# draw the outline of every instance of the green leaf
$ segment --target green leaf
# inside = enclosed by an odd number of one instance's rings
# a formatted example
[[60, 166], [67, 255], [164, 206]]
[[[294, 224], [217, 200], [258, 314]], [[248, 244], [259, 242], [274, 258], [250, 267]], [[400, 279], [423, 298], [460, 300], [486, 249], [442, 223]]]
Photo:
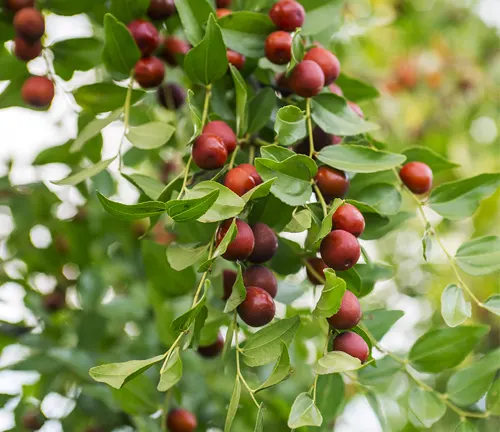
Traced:
[[174, 133], [176, 128], [162, 122], [155, 121], [135, 127], [131, 127], [126, 136], [127, 138], [135, 147], [146, 150], [153, 149], [160, 147], [167, 143]]
[[119, 20], [125, 23], [128, 23], [135, 19], [139, 18], [145, 15], [149, 6], [150, 0], [111, 0], [111, 6], [110, 10], [113, 15]]
[[474, 239], [461, 245], [457, 251], [455, 256], [457, 263], [462, 270], [467, 273], [474, 276], [483, 276], [500, 270], [500, 237], [494, 236], [486, 236]]
[[409, 359], [412, 365], [419, 371], [436, 373], [456, 366], [461, 363], [477, 344], [480, 340], [490, 329], [486, 326], [463, 326], [454, 328], [447, 328], [430, 330], [418, 339], [413, 346], [409, 354]]
[[484, 304], [485, 308], [489, 310], [491, 312], [499, 316], [500, 316], [500, 294], [496, 294], [491, 296], [484, 302]]
[[318, 35], [326, 30], [330, 30], [329, 36], [340, 27], [341, 20], [338, 18], [342, 16], [342, 8], [345, 3], [341, 0], [309, 0], [302, 2], [306, 13], [306, 19], [303, 28], [303, 33], [306, 35]]
[[387, 280], [392, 278], [394, 274], [392, 268], [388, 266], [377, 263], [370, 263], [368, 264], [357, 264], [355, 268], [357, 272], [361, 279], [361, 288], [360, 293], [358, 297], [363, 297], [367, 295], [373, 291], [376, 282], [382, 280]]
[[318, 360], [314, 367], [314, 371], [318, 374], [323, 375], [344, 372], [357, 370], [362, 367], [361, 361], [357, 358], [353, 357], [346, 353], [342, 351], [333, 351], [327, 353], [322, 357]]
[[301, 30], [300, 28], [294, 32], [292, 40], [291, 56], [291, 60], [288, 64], [287, 69], [287, 76], [291, 72], [296, 65], [301, 62], [305, 54], [305, 46], [304, 41], [300, 34]]
[[326, 217], [322, 220], [320, 229], [313, 243], [314, 247], [318, 247], [321, 242], [332, 230], [333, 221], [332, 220], [333, 215], [339, 207], [343, 204], [343, 200], [336, 198], [333, 202], [328, 212]]
[[114, 16], [108, 13], [104, 17], [104, 31], [105, 37], [102, 58], [104, 64], [108, 71], [117, 79], [124, 79], [129, 77], [133, 68], [141, 56], [139, 49], [127, 27], [122, 23], [117, 20]]
[[303, 111], [299, 108], [293, 105], [289, 105], [279, 109], [277, 113], [274, 128], [277, 135], [277, 139], [280, 144], [287, 146], [292, 145], [307, 135], [306, 120]]
[[271, 88], [265, 88], [255, 95], [255, 96], [250, 102], [248, 116], [248, 133], [252, 134], [257, 132], [266, 126], [269, 121], [276, 106], [276, 96], [274, 90]]
[[166, 211], [165, 203], [157, 201], [151, 201], [128, 205], [112, 201], [102, 195], [101, 193], [97, 192], [97, 196], [101, 204], [106, 211], [119, 219], [131, 221], [159, 215]]
[[396, 215], [388, 217], [382, 217], [376, 214], [364, 214], [366, 225], [365, 230], [361, 236], [362, 240], [375, 240], [383, 237], [396, 229], [415, 216], [415, 212], [401, 212]]
[[455, 327], [463, 323], [468, 318], [471, 316], [471, 306], [470, 302], [466, 301], [462, 289], [455, 285], [451, 284], [446, 287], [442, 294], [441, 301], [441, 313], [446, 324], [450, 327]]
[[247, 98], [248, 96], [247, 87], [244, 79], [240, 73], [233, 65], [229, 65], [234, 84], [236, 95], [236, 119], [237, 133], [238, 137], [242, 137], [245, 133], [247, 129]]
[[193, 45], [197, 45], [203, 39], [204, 33], [204, 27], [208, 20], [211, 13], [213, 13], [213, 9], [207, 0], [176, 0], [175, 5], [181, 21], [187, 40]]
[[174, 270], [180, 271], [191, 266], [202, 258], [208, 250], [209, 244], [198, 247], [190, 247], [193, 245], [179, 244], [173, 244], [168, 247], [167, 252], [167, 257], [168, 261]]
[[443, 184], [434, 189], [431, 194], [428, 201], [431, 208], [443, 217], [453, 220], [458, 220], [470, 217], [475, 213], [481, 201], [492, 195], [500, 186], [500, 174], [482, 174], [473, 177]]
[[342, 278], [346, 283], [346, 289], [352, 292], [358, 297], [362, 292], [362, 284], [360, 276], [357, 271], [355, 267], [341, 272]]
[[342, 279], [336, 276], [335, 271], [329, 268], [324, 271], [326, 281], [320, 298], [313, 312], [313, 315], [320, 318], [327, 318], [337, 313], [340, 308], [342, 300], [346, 290], [346, 282]]
[[232, 348], [232, 343], [235, 331], [237, 327], [237, 322], [236, 324], [235, 320], [231, 320], [228, 326], [227, 332], [225, 336], [225, 341], [224, 346], [221, 357], [224, 362], [226, 362], [228, 358]]
[[64, 179], [58, 181], [50, 182], [59, 186], [73, 186], [78, 184], [87, 179], [95, 176], [104, 170], [113, 162], [116, 156], [109, 159], [103, 160], [96, 164], [77, 172], [72, 174]]
[[281, 341], [288, 346], [293, 339], [300, 325], [300, 316], [295, 316], [290, 318], [286, 318], [269, 325], [248, 337], [242, 352], [243, 359], [246, 364], [251, 367], [260, 366], [274, 361], [281, 355]]
[[234, 219], [231, 224], [224, 237], [215, 250], [210, 259], [201, 264], [199, 268], [198, 267], [198, 272], [204, 272], [209, 270], [212, 264], [218, 257], [223, 255], [226, 251], [229, 245], [236, 237], [238, 231], [236, 223], [236, 219]]
[[333, 146], [328, 146], [322, 149], [317, 156], [319, 160], [329, 166], [346, 171], [361, 173], [369, 173], [383, 171], [393, 168], [401, 164], [405, 161], [405, 156], [401, 155], [377, 150], [363, 146], [351, 145], [337, 145]]
[[264, 405], [265, 404], [261, 403], [258, 410], [254, 432], [264, 432]]
[[141, 174], [137, 173], [131, 174], [126, 174], [122, 173], [122, 176], [139, 189], [146, 195], [150, 198], [156, 200], [160, 195], [164, 188], [164, 184], [154, 178]]
[[271, 374], [256, 390], [256, 392], [269, 388], [276, 385], [285, 380], [290, 376], [291, 372], [291, 367], [290, 358], [286, 344], [282, 342], [281, 345], [281, 352], [280, 356], [277, 361]]
[[283, 230], [283, 229], [288, 223], [291, 220], [294, 208], [284, 203], [272, 194], [271, 194], [262, 199], [258, 200], [253, 203], [249, 217], [249, 222], [253, 224], [261, 222], [266, 224], [278, 232]]
[[112, 390], [113, 401], [117, 403], [120, 410], [132, 415], [151, 415], [158, 410], [158, 405], [156, 389], [152, 381], [145, 375], [142, 375], [126, 384], [121, 390], [113, 389]]
[[[206, 298], [205, 293], [200, 300], [188, 311], [178, 317], [171, 323], [171, 329], [177, 332], [182, 332], [187, 331], [194, 322], [196, 318], [206, 304]], [[207, 291], [210, 285], [210, 281], [208, 279], [205, 283], [205, 292]]]
[[375, 88], [368, 84], [362, 81], [348, 76], [343, 73], [341, 74], [335, 83], [341, 88], [345, 98], [350, 101], [359, 102], [365, 100], [373, 99], [379, 97], [380, 95], [379, 91]]
[[224, 309], [224, 313], [232, 312], [245, 300], [247, 293], [246, 288], [243, 281], [242, 270], [240, 265], [238, 265], [237, 277], [232, 289], [231, 295], [227, 301]]
[[293, 404], [290, 413], [288, 420], [288, 428], [294, 429], [305, 426], [321, 426], [323, 419], [321, 413], [314, 403], [313, 398], [307, 393], [305, 392], [298, 395]]
[[415, 387], [410, 393], [409, 398], [409, 409], [424, 426], [425, 428], [429, 428], [443, 417], [446, 412], [446, 406], [443, 401], [439, 399], [435, 393], [429, 392]]
[[276, 179], [277, 178], [272, 178], [251, 189], [251, 190], [245, 193], [241, 198], [247, 203], [252, 200], [254, 200], [265, 197], [269, 194], [272, 186]]
[[235, 383], [233, 391], [230, 402], [228, 407], [227, 412], [224, 428], [224, 432], [230, 432], [232, 424], [237, 412], [239, 404], [241, 392], [241, 385], [240, 380], [237, 375], [235, 378]]
[[172, 200], [166, 203], [166, 211], [173, 220], [177, 222], [183, 222], [196, 220], [203, 216], [214, 204], [219, 197], [220, 191], [218, 190], [213, 190], [203, 197], [190, 199]]
[[270, 262], [271, 269], [282, 275], [294, 274], [300, 271], [303, 267], [303, 263], [300, 255], [304, 252], [299, 244], [288, 239], [278, 236], [278, 250]]
[[391, 380], [397, 373], [401, 371], [402, 365], [390, 356], [387, 355], [381, 359], [377, 359], [377, 367], [366, 367], [362, 369], [358, 372], [360, 380], [363, 384], [366, 384], [371, 386], [375, 386], [379, 384], [383, 385]]
[[273, 160], [279, 162], [281, 162], [296, 154], [293, 150], [288, 149], [278, 145], [270, 145], [264, 146], [260, 148], [261, 157], [264, 158]]
[[476, 426], [472, 423], [466, 420], [464, 420], [460, 422], [454, 430], [454, 432], [477, 432]]
[[148, 369], [155, 364], [164, 359], [164, 355], [160, 355], [146, 360], [134, 360], [121, 363], [114, 363], [102, 365], [91, 368], [89, 372], [91, 377], [96, 381], [105, 383], [116, 389], [120, 389], [128, 382]]
[[[343, 136], [347, 136], [356, 135], [376, 130], [380, 127], [375, 124], [364, 120], [357, 115], [350, 107], [344, 99], [334, 94], [322, 93], [312, 99], [312, 118], [317, 125], [327, 133]], [[329, 146], [326, 148], [333, 147], [340, 147], [338, 146]]]
[[196, 46], [188, 52], [184, 60], [184, 68], [187, 75], [193, 82], [208, 85], [222, 77], [226, 72], [228, 68], [228, 62], [226, 54], [226, 49], [220, 28], [215, 19], [214, 15], [210, 15], [205, 35], [202, 41]]
[[193, 134], [190, 140], [190, 142], [194, 140], [201, 132], [202, 128], [202, 115], [199, 110], [197, 106], [193, 102], [194, 95], [193, 91], [189, 88], [187, 95], [186, 102], [190, 110], [192, 122], [193, 122]]
[[[329, 425], [332, 420], [336, 418], [342, 408], [342, 406], [344, 399], [344, 383], [341, 374], [329, 374], [327, 375], [320, 375], [318, 379], [316, 392], [317, 396], [317, 401], [316, 403], [323, 417], [325, 425]], [[368, 368], [364, 368], [361, 370], [365, 370]]]
[[493, 415], [500, 416], [500, 378], [494, 381], [492, 385], [487, 394], [486, 400], [486, 404], [487, 408]]
[[54, 66], [56, 73], [64, 79], [69, 80], [73, 75], [74, 71], [87, 71], [96, 67], [100, 64], [102, 52], [102, 41], [95, 38], [77, 38], [75, 39], [68, 39], [57, 42], [49, 47], [54, 55]]
[[[105, 82], [82, 86], [75, 90], [74, 95], [76, 102], [85, 110], [95, 114], [116, 110], [123, 106], [125, 102], [127, 92], [127, 88], [118, 86], [112, 83]], [[136, 102], [144, 95], [144, 91], [140, 90], [132, 90], [132, 104]], [[101, 128], [110, 123], [105, 123], [103, 119]]]
[[166, 360], [164, 365], [161, 370], [160, 375], [160, 380], [157, 387], [157, 391], [167, 391], [177, 384], [182, 377], [183, 369], [182, 361], [180, 355], [180, 350], [177, 346], [172, 353]]
[[403, 317], [404, 313], [403, 311], [397, 310], [375, 309], [377, 310], [373, 310], [367, 311], [363, 314], [363, 318], [362, 322], [377, 341], [380, 341], [383, 337], [398, 320]]
[[20, 76], [24, 76], [28, 77], [29, 73], [27, 68], [26, 63], [20, 60], [14, 55], [10, 54], [6, 48], [2, 45], [0, 48], [0, 81], [15, 79]]
[[309, 209], [303, 209], [294, 214], [292, 219], [287, 225], [284, 230], [285, 232], [298, 233], [308, 230], [312, 224], [312, 218], [311, 213]]
[[406, 148], [402, 153], [407, 157], [406, 161], [407, 163], [416, 161], [424, 163], [429, 166], [434, 173], [435, 173], [455, 168], [460, 166], [460, 165], [450, 161], [445, 158], [430, 148], [421, 146]]
[[226, 16], [219, 20], [225, 43], [229, 48], [246, 56], [254, 58], [265, 57], [264, 46], [265, 40], [269, 34], [275, 30], [274, 24], [267, 15], [245, 11], [234, 12]]
[[355, 197], [357, 201], [367, 204], [380, 214], [385, 215], [394, 215], [398, 213], [401, 207], [402, 201], [401, 195], [397, 188], [391, 184], [385, 183], [376, 183], [368, 186], [360, 191]]

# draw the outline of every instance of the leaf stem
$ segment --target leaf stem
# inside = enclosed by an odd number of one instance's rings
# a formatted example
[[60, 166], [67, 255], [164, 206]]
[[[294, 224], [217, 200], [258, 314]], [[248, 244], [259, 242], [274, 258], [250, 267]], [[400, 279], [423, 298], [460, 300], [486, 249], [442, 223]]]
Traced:
[[313, 180], [312, 183], [314, 189], [316, 193], [316, 195], [322, 207], [324, 217], [327, 217], [328, 211], [327, 205], [325, 200], [319, 188]]
[[160, 371], [161, 375], [164, 371], [168, 362], [173, 351], [178, 345], [183, 336], [184, 336], [185, 332], [181, 332], [171, 346], [164, 355], [165, 360]]
[[303, 259], [302, 261], [305, 266], [309, 271], [316, 279], [320, 281], [324, 284], [326, 281], [324, 275], [320, 275], [315, 269], [307, 260]]
[[236, 146], [236, 147], [231, 156], [230, 163], [228, 168], [231, 169], [233, 168], [236, 156], [239, 150], [240, 146]]
[[212, 92], [211, 88], [212, 90], [211, 84], [210, 84], [206, 86], [206, 90], [205, 95], [204, 104], [202, 116], [202, 130], [205, 125], [208, 115], [209, 104]]
[[122, 151], [123, 145], [126, 135], [129, 130], [130, 113], [132, 92], [134, 81], [134, 72], [132, 71], [131, 73], [124, 106], [124, 130], [122, 138], [120, 144], [118, 152], [119, 160], [119, 170], [121, 171], [123, 164]]
[[[194, 307], [198, 301], [199, 296], [201, 292], [203, 285], [210, 271], [210, 267], [208, 270], [204, 272], [201, 278], [198, 286], [194, 296], [193, 298], [192, 307]], [[213, 249], [217, 230], [216, 230], [211, 240], [210, 245], [208, 257], [209, 261], [212, 257]]]
[[255, 156], [255, 147], [252, 145], [250, 145], [249, 150], [249, 154], [248, 159], [249, 163], [253, 165]]
[[187, 163], [185, 168], [184, 169], [184, 174], [183, 183], [178, 197], [177, 198], [177, 199], [181, 199], [181, 198], [184, 194], [187, 188], [187, 182], [189, 174], [190, 168], [193, 159], [191, 154], [190, 156]]
[[307, 97], [306, 102], [306, 114], [308, 131], [309, 141], [309, 156], [311, 159], [314, 155], [315, 151], [314, 144], [314, 140], [312, 131], [311, 106], [311, 99]]

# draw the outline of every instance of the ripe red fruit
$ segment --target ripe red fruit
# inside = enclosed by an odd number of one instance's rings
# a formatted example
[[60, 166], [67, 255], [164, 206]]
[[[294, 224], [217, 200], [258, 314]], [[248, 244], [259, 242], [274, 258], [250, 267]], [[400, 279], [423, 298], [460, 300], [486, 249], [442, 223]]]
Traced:
[[[255, 240], [252, 230], [248, 224], [240, 219], [236, 219], [237, 234], [233, 241], [228, 245], [226, 252], [222, 255], [225, 259], [230, 261], [245, 260], [252, 252], [254, 248]], [[218, 246], [231, 226], [232, 220], [228, 219], [222, 223], [217, 233], [216, 240], [217, 247]]]
[[33, 8], [35, 4], [35, 0], [5, 0], [5, 3], [6, 7], [12, 11], [16, 12], [24, 8]]
[[29, 41], [33, 42], [41, 38], [45, 32], [45, 23], [43, 15], [39, 11], [34, 8], [23, 8], [16, 13], [13, 22], [16, 33], [18, 35]]
[[218, 356], [222, 351], [224, 347], [224, 340], [223, 335], [219, 333], [215, 342], [211, 344], [198, 347], [198, 353], [202, 356], [208, 358], [212, 358]]
[[278, 288], [277, 280], [274, 274], [271, 270], [266, 267], [260, 265], [256, 265], [248, 268], [243, 272], [243, 279], [245, 287], [251, 286], [258, 287], [266, 291], [270, 295], [274, 298], [276, 296]]
[[146, 57], [142, 58], [136, 63], [135, 68], [135, 78], [137, 82], [141, 87], [146, 88], [153, 88], [159, 86], [163, 81], [165, 74], [165, 67], [162, 61], [158, 58], [153, 56], [154, 57]]
[[197, 427], [197, 421], [195, 416], [190, 412], [184, 409], [174, 409], [169, 412], [167, 419], [167, 427], [170, 432], [194, 432]]
[[232, 2], [232, 0], [216, 0], [216, 4], [217, 8], [226, 8], [230, 6]]
[[359, 260], [361, 251], [360, 246], [355, 236], [346, 231], [340, 230], [335, 230], [331, 232], [322, 240], [320, 248], [320, 253], [323, 260], [327, 266], [337, 271], [347, 270], [355, 265]]
[[55, 91], [53, 82], [49, 79], [45, 77], [33, 76], [24, 81], [21, 92], [23, 101], [28, 105], [39, 108], [48, 107], [53, 100]]
[[228, 300], [232, 292], [234, 284], [237, 278], [237, 272], [236, 272], [232, 270], [224, 270], [223, 273], [223, 300]]
[[224, 8], [220, 8], [216, 9], [216, 14], [218, 18], [219, 19], [223, 17], [232, 13], [232, 11], [228, 9]]
[[275, 315], [275, 304], [273, 299], [269, 293], [258, 287], [249, 286], [251, 287], [247, 287], [247, 294], [245, 299], [238, 307], [238, 314], [243, 321], [250, 326], [255, 327], [260, 327], [265, 325], [272, 321]]
[[202, 169], [209, 170], [217, 169], [223, 167], [227, 160], [228, 153], [221, 139], [217, 136], [211, 133], [204, 133], [198, 137], [195, 142], [192, 149], [192, 156], [196, 165]]
[[421, 162], [410, 162], [405, 164], [400, 171], [400, 177], [402, 181], [409, 190], [416, 194], [422, 194], [428, 192], [432, 187], [433, 174], [431, 168], [427, 165]]
[[166, 19], [171, 16], [175, 13], [176, 9], [174, 2], [174, 0], [151, 0], [147, 13], [150, 18], [154, 20], [162, 20]]
[[310, 282], [315, 285], [323, 285], [325, 282], [324, 274], [324, 270], [328, 268], [324, 261], [321, 258], [315, 257], [307, 260], [308, 264], [313, 268], [316, 274], [322, 276], [322, 279], [319, 279], [307, 266], [306, 268], [307, 276]]
[[289, 78], [287, 77], [285, 73], [283, 73], [278, 76], [276, 80], [276, 84], [277, 86], [279, 91], [283, 97], [287, 97], [291, 95], [293, 92], [290, 86]]
[[367, 344], [363, 338], [356, 333], [352, 332], [343, 332], [334, 339], [333, 343], [333, 347], [334, 351], [342, 351], [354, 357], [359, 359], [362, 363], [366, 361], [369, 355], [369, 348]]
[[347, 101], [348, 104], [355, 113], [358, 114], [359, 117], [364, 118], [364, 114], [362, 110], [359, 105], [351, 101]]
[[41, 416], [39, 412], [33, 411], [32, 412], [28, 412], [22, 416], [22, 421], [24, 428], [25, 428], [29, 430], [34, 431], [41, 429], [44, 423]]
[[190, 49], [190, 45], [185, 41], [174, 36], [170, 36], [163, 39], [161, 50], [161, 56], [169, 65], [174, 66], [178, 66], [178, 57], [186, 55]]
[[265, 44], [265, 54], [268, 60], [275, 64], [282, 65], [288, 63], [291, 59], [292, 36], [288, 33], [284, 31], [275, 31], [269, 35], [266, 39]]
[[243, 169], [237, 167], [228, 171], [225, 177], [224, 181], [224, 185], [238, 195], [241, 196], [255, 187], [255, 182], [251, 175]]
[[304, 60], [310, 60], [316, 62], [320, 67], [324, 73], [325, 85], [328, 85], [332, 83], [339, 77], [340, 73], [340, 63], [338, 59], [334, 54], [327, 50], [321, 47], [313, 47], [304, 55]]
[[300, 96], [307, 98], [317, 95], [323, 87], [325, 83], [325, 78], [321, 67], [316, 63], [310, 60], [302, 60], [293, 70], [289, 78], [290, 85], [294, 92]]
[[227, 50], [227, 56], [228, 62], [238, 69], [239, 70], [243, 69], [243, 68], [245, 64], [245, 56], [235, 51], [228, 49]]
[[223, 121], [218, 120], [207, 123], [203, 130], [203, 133], [209, 133], [217, 135], [221, 140], [225, 146], [229, 154], [236, 148], [237, 143], [237, 139], [236, 135], [230, 126]]
[[28, 41], [21, 37], [16, 37], [14, 41], [14, 53], [19, 59], [27, 62], [37, 57], [41, 54], [42, 50], [42, 46], [40, 40], [38, 40], [32, 43]]
[[184, 105], [186, 98], [186, 92], [184, 88], [177, 84], [173, 83], [167, 83], [158, 88], [157, 94], [159, 103], [164, 107], [168, 109], [175, 110], [179, 109]]
[[248, 258], [249, 261], [253, 263], [263, 263], [270, 260], [276, 254], [278, 247], [278, 238], [272, 229], [264, 223], [259, 223], [253, 224], [252, 229], [255, 240], [255, 245], [252, 253]]
[[246, 171], [254, 180], [256, 185], [259, 185], [263, 183], [263, 181], [256, 169], [253, 165], [249, 164], [241, 164], [237, 167]]
[[337, 84], [333, 83], [328, 86], [331, 92], [341, 97], [345, 96], [342, 90]]
[[334, 198], [343, 198], [349, 189], [350, 182], [346, 175], [343, 171], [325, 166], [320, 166], [315, 177], [315, 180], [321, 192], [327, 200], [331, 200]]
[[363, 232], [365, 228], [365, 221], [363, 216], [361, 212], [354, 206], [348, 203], [347, 203], [340, 206], [335, 212], [332, 217], [333, 229], [343, 230], [348, 232], [357, 237], [359, 237]]
[[354, 327], [358, 324], [361, 319], [362, 312], [361, 311], [361, 307], [359, 301], [355, 295], [350, 291], [346, 291], [342, 299], [340, 308], [337, 313], [327, 319], [331, 326], [337, 329], [349, 329]]
[[58, 311], [62, 309], [66, 306], [65, 295], [63, 291], [58, 290], [43, 296], [43, 303], [44, 307], [47, 312], [54, 312]]
[[128, 28], [134, 39], [143, 57], [151, 55], [158, 47], [160, 42], [160, 39], [158, 31], [155, 26], [151, 23], [147, 21], [141, 19], [137, 19], [128, 24]]
[[293, 0], [281, 0], [273, 5], [269, 13], [269, 15], [274, 24], [281, 29], [287, 31], [293, 31], [297, 28], [303, 25], [305, 18], [305, 10], [301, 4]]

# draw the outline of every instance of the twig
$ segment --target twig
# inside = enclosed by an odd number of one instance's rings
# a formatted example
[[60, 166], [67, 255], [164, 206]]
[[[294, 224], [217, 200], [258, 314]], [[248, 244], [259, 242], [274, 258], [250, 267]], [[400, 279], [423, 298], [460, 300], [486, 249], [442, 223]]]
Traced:
[[307, 97], [306, 102], [306, 114], [308, 130], [309, 142], [309, 157], [313, 157], [315, 152], [314, 143], [314, 141], [312, 129], [311, 108], [311, 99]]

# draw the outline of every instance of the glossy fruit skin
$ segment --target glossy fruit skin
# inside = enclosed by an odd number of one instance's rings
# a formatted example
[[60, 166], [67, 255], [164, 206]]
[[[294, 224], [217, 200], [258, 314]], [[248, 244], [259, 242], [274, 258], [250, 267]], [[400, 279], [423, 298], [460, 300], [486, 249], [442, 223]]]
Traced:
[[14, 17], [13, 23], [17, 35], [22, 37], [27, 40], [33, 42], [41, 38], [45, 32], [45, 23], [43, 15], [39, 11], [34, 8], [24, 8], [19, 10]]
[[335, 94], [343, 98], [344, 94], [342, 90], [337, 84], [333, 83], [328, 86], [330, 91]]
[[338, 312], [327, 319], [329, 323], [333, 328], [343, 330], [349, 329], [354, 327], [358, 324], [361, 319], [362, 314], [360, 305], [359, 301], [355, 295], [350, 291], [346, 291], [342, 299], [340, 308]]
[[338, 59], [334, 54], [327, 50], [321, 47], [313, 47], [304, 55], [304, 60], [311, 60], [315, 62], [319, 65], [322, 70], [324, 74], [325, 85], [328, 85], [332, 83], [339, 77], [341, 68], [340, 63]]
[[343, 332], [334, 339], [333, 343], [333, 347], [334, 351], [342, 351], [350, 355], [359, 359], [363, 363], [366, 361], [369, 355], [369, 348], [367, 344], [361, 336], [356, 333], [352, 332]]
[[281, 0], [273, 5], [269, 13], [269, 15], [274, 24], [279, 28], [286, 31], [293, 31], [297, 28], [303, 25], [305, 18], [305, 10], [301, 4], [293, 0]]
[[[325, 270], [328, 268], [324, 261], [320, 257], [315, 257], [307, 260], [308, 264], [313, 268], [318, 275], [323, 275]], [[317, 285], [323, 285], [325, 282], [325, 278], [319, 279], [316, 275], [311, 272], [307, 266], [306, 271], [308, 279], [312, 284]]]
[[38, 40], [32, 43], [28, 41], [21, 37], [16, 37], [14, 41], [14, 52], [17, 58], [23, 61], [28, 61], [32, 60], [40, 55], [42, 51], [42, 46], [40, 40]]
[[272, 298], [276, 297], [278, 286], [277, 280], [274, 274], [269, 268], [259, 265], [255, 265], [247, 268], [243, 273], [243, 279], [245, 286], [251, 286], [258, 287], [266, 291]]
[[51, 313], [58, 311], [66, 307], [65, 295], [63, 291], [57, 290], [44, 296], [43, 300], [43, 304], [46, 311]]
[[[248, 258], [254, 249], [255, 241], [254, 235], [249, 225], [245, 222], [239, 219], [236, 219], [237, 235], [229, 245], [223, 256], [226, 260], [231, 261], [244, 260]], [[218, 246], [226, 234], [230, 227], [233, 219], [228, 219], [222, 223], [217, 233], [216, 240], [217, 247]]]
[[202, 169], [209, 170], [217, 169], [223, 167], [227, 160], [228, 153], [221, 139], [216, 135], [209, 133], [204, 133], [198, 137], [195, 142], [192, 149], [192, 156], [196, 165]]
[[235, 51], [228, 49], [227, 50], [227, 58], [229, 63], [233, 65], [236, 69], [241, 70], [244, 68], [245, 62], [245, 56]]
[[232, 11], [228, 9], [224, 8], [219, 8], [217, 9], [216, 10], [216, 15], [218, 19], [219, 19], [232, 13]]
[[48, 107], [53, 100], [55, 91], [53, 82], [49, 79], [45, 77], [33, 76], [26, 80], [22, 87], [21, 93], [24, 101], [27, 104], [34, 107], [41, 108]]
[[217, 8], [226, 8], [230, 6], [232, 2], [232, 0], [216, 0], [216, 4]]
[[359, 237], [363, 232], [365, 228], [365, 222], [364, 218], [362, 214], [353, 204], [345, 203], [338, 208], [333, 215], [332, 218], [333, 229], [337, 229], [346, 231], [350, 233], [356, 237]]
[[185, 103], [186, 97], [187, 95], [185, 89], [179, 85], [174, 83], [167, 83], [158, 88], [157, 92], [158, 100], [161, 105], [167, 109], [176, 110], [182, 107]]
[[255, 240], [255, 245], [252, 253], [248, 258], [249, 261], [253, 263], [260, 264], [269, 261], [276, 253], [278, 249], [278, 238], [274, 231], [267, 225], [259, 222], [251, 226]]
[[228, 171], [225, 177], [224, 181], [224, 185], [235, 193], [239, 196], [242, 196], [249, 191], [255, 187], [255, 182], [251, 175], [243, 169], [237, 167]]
[[22, 420], [23, 425], [27, 430], [34, 431], [38, 430], [42, 428], [44, 422], [42, 420], [41, 414], [38, 412], [32, 411], [34, 412], [27, 412], [27, 413], [23, 415]]
[[322, 240], [320, 248], [320, 253], [323, 260], [327, 266], [337, 271], [341, 271], [350, 269], [358, 262], [361, 253], [360, 246], [355, 236], [346, 231], [340, 230], [335, 230], [331, 232]]
[[240, 317], [245, 323], [252, 327], [261, 327], [271, 322], [275, 315], [275, 304], [273, 299], [269, 293], [258, 287], [249, 286], [247, 289], [247, 295], [244, 301], [238, 306], [237, 310]]
[[202, 357], [211, 358], [218, 356], [222, 351], [224, 347], [224, 340], [223, 335], [219, 333], [215, 342], [209, 345], [201, 346], [198, 347], [198, 352]]
[[12, 11], [16, 12], [24, 8], [33, 8], [35, 4], [35, 0], [5, 0], [5, 6]]
[[359, 117], [364, 118], [364, 114], [362, 110], [359, 105], [354, 102], [350, 101], [347, 101], [348, 104], [355, 113], [358, 114]]
[[335, 198], [343, 198], [349, 189], [350, 182], [346, 175], [343, 171], [325, 166], [320, 166], [315, 177], [315, 180], [323, 196], [329, 201]]
[[222, 299], [226, 301], [227, 300], [228, 300], [232, 292], [234, 284], [237, 278], [237, 273], [236, 271], [225, 269], [227, 270], [223, 270], [223, 295]]
[[135, 78], [137, 82], [141, 87], [146, 88], [153, 88], [159, 86], [163, 81], [165, 74], [165, 67], [163, 63], [159, 58], [153, 56], [151, 57], [146, 57], [142, 58], [136, 63], [135, 68]]
[[248, 164], [241, 164], [237, 167], [246, 171], [254, 180], [256, 185], [259, 185], [263, 183], [263, 181], [256, 169], [254, 165]]
[[289, 78], [290, 85], [293, 91], [300, 96], [307, 98], [315, 96], [320, 92], [324, 85], [325, 79], [322, 69], [318, 64], [310, 60], [302, 60], [293, 70]]
[[154, 20], [164, 20], [171, 16], [175, 13], [176, 9], [175, 5], [174, 0], [151, 0], [147, 13], [149, 17]]
[[269, 35], [266, 39], [265, 44], [265, 52], [266, 58], [274, 64], [283, 65], [289, 62], [291, 58], [292, 36], [288, 33], [284, 31], [275, 31]]
[[138, 19], [131, 22], [127, 26], [133, 37], [143, 57], [149, 56], [158, 48], [160, 41], [160, 37], [158, 32], [155, 26], [151, 23], [142, 19]]
[[194, 432], [197, 427], [197, 421], [195, 416], [190, 412], [184, 409], [174, 409], [169, 412], [167, 419], [167, 427], [170, 432]]
[[427, 165], [421, 162], [415, 162], [409, 162], [402, 167], [399, 174], [402, 181], [409, 190], [415, 194], [423, 194], [431, 190], [432, 186], [433, 174], [431, 168]]
[[169, 65], [174, 66], [178, 66], [178, 61], [177, 57], [186, 55], [190, 49], [190, 45], [185, 41], [174, 36], [170, 36], [163, 39], [161, 50], [161, 56]]
[[234, 151], [237, 144], [237, 139], [236, 135], [229, 125], [223, 121], [217, 120], [207, 123], [203, 130], [203, 133], [209, 133], [217, 135], [221, 140], [225, 146], [229, 154]]

